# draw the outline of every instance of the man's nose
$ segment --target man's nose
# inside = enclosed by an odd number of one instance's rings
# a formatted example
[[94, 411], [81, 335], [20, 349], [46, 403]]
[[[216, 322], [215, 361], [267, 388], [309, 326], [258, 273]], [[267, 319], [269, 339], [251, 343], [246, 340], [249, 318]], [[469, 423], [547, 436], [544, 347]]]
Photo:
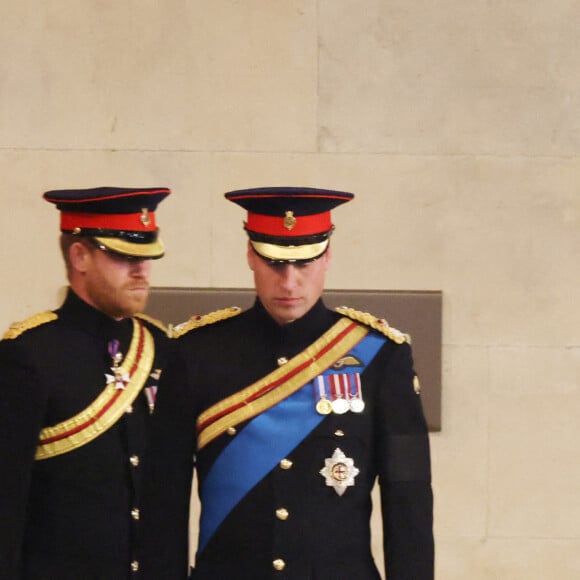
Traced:
[[286, 264], [281, 271], [281, 275], [284, 286], [292, 288], [296, 286], [298, 282], [300, 273], [298, 268], [292, 264]]
[[143, 259], [136, 259], [131, 261], [131, 273], [136, 276], [147, 276], [150, 268], [149, 260]]

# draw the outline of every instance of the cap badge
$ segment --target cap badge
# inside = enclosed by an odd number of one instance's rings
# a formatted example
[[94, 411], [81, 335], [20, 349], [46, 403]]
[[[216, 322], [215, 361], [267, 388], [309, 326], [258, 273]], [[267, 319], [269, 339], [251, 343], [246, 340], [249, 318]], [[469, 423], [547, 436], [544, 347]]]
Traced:
[[290, 231], [296, 226], [296, 221], [297, 221], [293, 213], [293, 211], [287, 211], [286, 210], [285, 215], [283, 222], [285, 228]]
[[355, 467], [353, 459], [346, 457], [344, 453], [338, 448], [336, 448], [331, 458], [325, 458], [325, 467], [318, 472], [326, 479], [326, 486], [333, 487], [335, 491], [339, 496], [343, 495], [347, 487], [355, 485], [354, 478], [360, 473], [359, 469]]
[[147, 208], [142, 208], [141, 213], [140, 219], [141, 223], [145, 226], [149, 226], [151, 222], [149, 216], [149, 212]]

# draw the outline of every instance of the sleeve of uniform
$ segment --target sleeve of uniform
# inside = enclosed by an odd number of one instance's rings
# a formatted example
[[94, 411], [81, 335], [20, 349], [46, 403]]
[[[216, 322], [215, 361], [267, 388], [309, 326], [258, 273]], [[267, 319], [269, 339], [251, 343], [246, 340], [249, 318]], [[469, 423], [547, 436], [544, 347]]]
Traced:
[[434, 576], [433, 507], [433, 498], [431, 486], [430, 459], [428, 432], [419, 395], [415, 392], [414, 383], [415, 376], [409, 344], [396, 345], [389, 343], [381, 372], [380, 399], [377, 421], [379, 480], [381, 488], [384, 540], [385, 565], [389, 580], [432, 580]]
[[182, 580], [188, 576], [188, 532], [189, 510], [195, 447], [195, 416], [193, 394], [187, 379], [190, 375], [191, 358], [181, 353], [177, 343], [175, 350], [162, 374], [152, 421], [152, 428], [149, 450], [146, 460], [143, 488], [142, 518], [143, 548], [141, 557], [143, 577], [147, 580]]
[[1, 341], [0, 346], [0, 471], [1, 475], [0, 480], [0, 578], [11, 580], [19, 577], [18, 571], [26, 516], [28, 494], [35, 453], [45, 407], [46, 398], [41, 385], [35, 378], [35, 373], [11, 341]]

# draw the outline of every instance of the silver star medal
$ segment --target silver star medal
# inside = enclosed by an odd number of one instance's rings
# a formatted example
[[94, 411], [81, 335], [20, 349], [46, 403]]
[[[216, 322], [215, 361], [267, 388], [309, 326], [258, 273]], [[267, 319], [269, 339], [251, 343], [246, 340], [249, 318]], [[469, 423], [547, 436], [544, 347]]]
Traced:
[[346, 457], [344, 453], [338, 448], [336, 448], [331, 458], [325, 458], [325, 467], [318, 472], [326, 479], [326, 486], [333, 487], [335, 491], [339, 496], [343, 495], [347, 487], [356, 485], [354, 479], [360, 472], [358, 468], [354, 466], [354, 459]]

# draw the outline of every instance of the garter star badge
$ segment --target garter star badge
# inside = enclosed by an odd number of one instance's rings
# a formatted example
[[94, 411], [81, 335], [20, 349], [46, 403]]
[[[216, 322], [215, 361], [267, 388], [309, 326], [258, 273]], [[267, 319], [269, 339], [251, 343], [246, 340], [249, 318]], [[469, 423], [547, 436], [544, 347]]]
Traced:
[[331, 458], [325, 458], [325, 467], [318, 472], [326, 479], [326, 486], [333, 487], [335, 491], [339, 496], [343, 495], [347, 487], [356, 485], [354, 479], [359, 473], [359, 469], [354, 466], [354, 459], [346, 457], [344, 453], [338, 448], [336, 448]]

